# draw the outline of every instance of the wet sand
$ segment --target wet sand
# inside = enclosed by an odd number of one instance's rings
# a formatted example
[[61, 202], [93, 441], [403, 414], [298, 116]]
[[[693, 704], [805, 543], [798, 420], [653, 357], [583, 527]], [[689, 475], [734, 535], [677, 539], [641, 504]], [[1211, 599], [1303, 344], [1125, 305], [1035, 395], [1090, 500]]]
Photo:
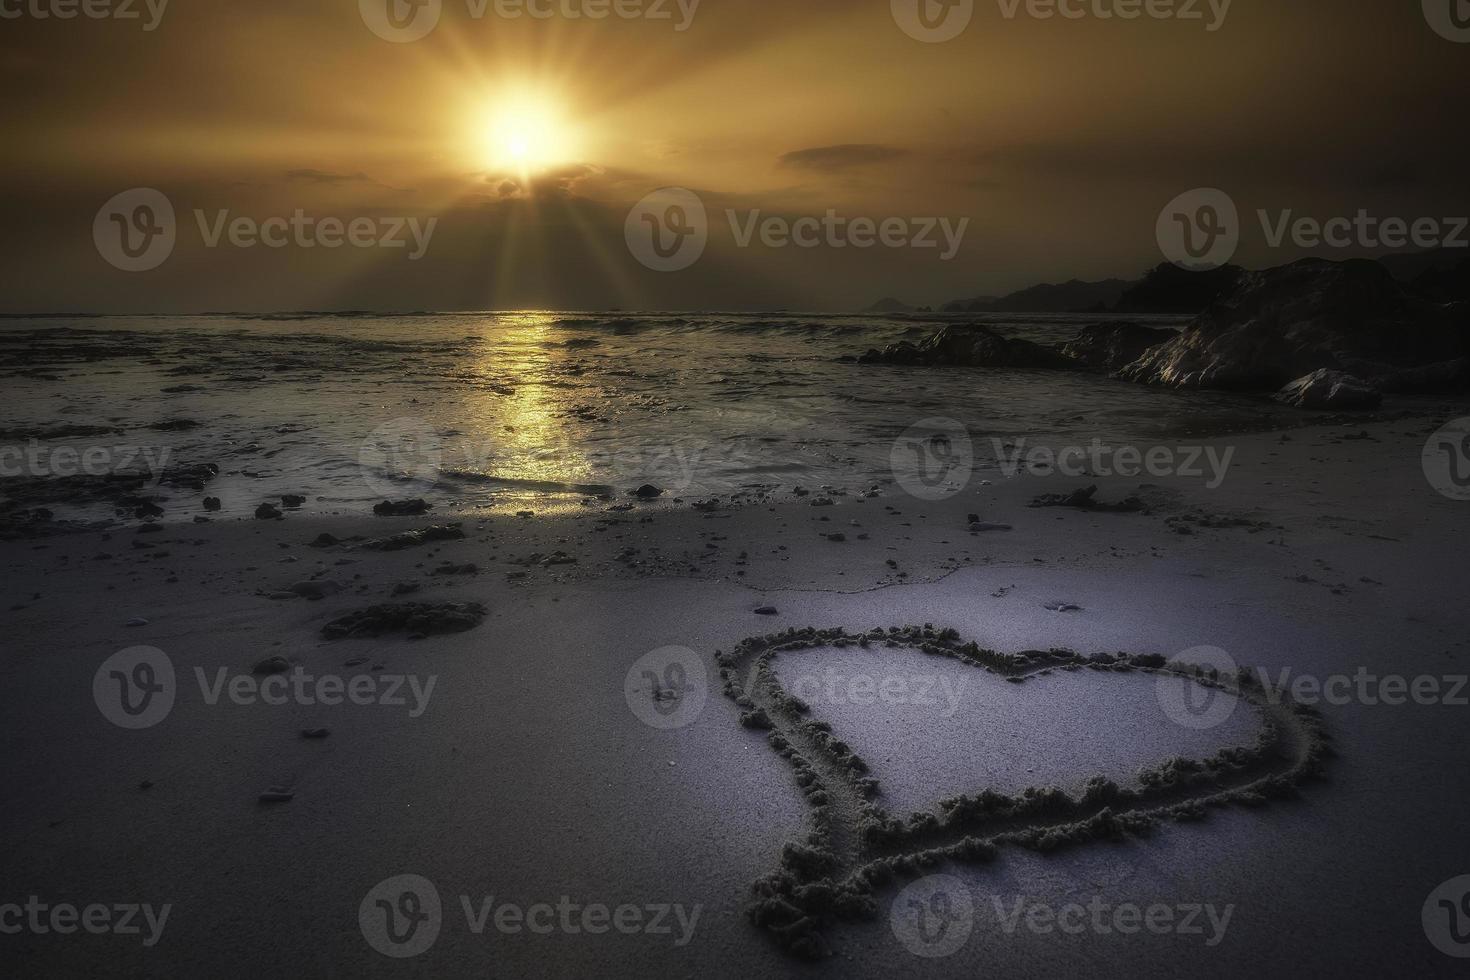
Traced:
[[[923, 503], [890, 486], [870, 500], [849, 492], [825, 507], [786, 493], [760, 504], [699, 511], [684, 503], [601, 503], [554, 515], [490, 514], [187, 521], [4, 543], [7, 775], [3, 814], [10, 892], [55, 901], [172, 904], [158, 944], [120, 936], [7, 935], [7, 957], [23, 972], [420, 975], [483, 971], [512, 976], [645, 972], [731, 976], [787, 973], [1053, 976], [1106, 960], [1114, 972], [1229, 977], [1264, 965], [1308, 975], [1378, 972], [1448, 975], [1454, 964], [1425, 941], [1419, 907], [1437, 884], [1470, 869], [1460, 810], [1470, 785], [1461, 756], [1470, 716], [1464, 706], [1348, 703], [1320, 709], [1337, 754], [1297, 799], [1212, 810], [1204, 821], [1162, 824], [1145, 838], [1087, 843], [1049, 855], [1005, 844], [987, 865], [944, 864], [975, 895], [975, 929], [958, 953], [931, 961], [910, 954], [888, 923], [902, 880], [876, 889], [877, 918], [825, 929], [832, 957], [804, 967], [749, 918], [753, 883], [780, 867], [783, 847], [810, 835], [814, 811], [790, 768], [721, 688], [717, 655], [748, 638], [807, 626], [856, 632], [929, 623], [1000, 653], [1052, 650], [1170, 656], [1207, 644], [1246, 666], [1306, 675], [1470, 673], [1463, 607], [1464, 508], [1427, 485], [1418, 458], [1431, 422], [1407, 420], [1360, 427], [1327, 427], [1222, 440], [1238, 449], [1228, 481], [1212, 492], [1195, 480], [1004, 478], [989, 472], [952, 499]], [[1127, 773], [1249, 742], [1256, 722], [1245, 715], [1208, 732], [1188, 731], [1168, 719], [1149, 681], [1106, 672], [1094, 687], [1083, 670], [1004, 690], [976, 681], [947, 718], [931, 705], [811, 704], [812, 715], [845, 730], [881, 785], [889, 769], [895, 813], [961, 793], [1055, 785], [1075, 795], [1095, 773], [1125, 782]], [[1029, 901], [1234, 905], [1227, 934], [1211, 947], [1199, 935], [1007, 933], [994, 906]], [[525, 905], [559, 901], [700, 909], [687, 943], [671, 933], [472, 932], [459, 896]], [[272, 656], [315, 676], [402, 678], [403, 705], [210, 704], [196, 676], [263, 679], [251, 669]], [[359, 904], [378, 882], [403, 873], [429, 878], [444, 901], [443, 929], [427, 953], [397, 961], [373, 951], [359, 927]], [[164, 651], [179, 676], [175, 705], [156, 726], [128, 731], [108, 721], [93, 698], [94, 674], [112, 654], [141, 644]], [[483, 604], [479, 626], [445, 635], [326, 639], [326, 624], [366, 608], [399, 602]], [[634, 664], [667, 646], [692, 650], [707, 679], [663, 702]], [[1037, 494], [1070, 492], [1092, 482], [1106, 501], [1141, 495], [1151, 514], [1028, 508]], [[365, 541], [456, 521], [465, 535], [387, 551], [361, 547]], [[949, 672], [910, 652], [877, 652], [880, 678]], [[851, 648], [812, 653], [856, 673]], [[970, 515], [1013, 529], [970, 532]]]

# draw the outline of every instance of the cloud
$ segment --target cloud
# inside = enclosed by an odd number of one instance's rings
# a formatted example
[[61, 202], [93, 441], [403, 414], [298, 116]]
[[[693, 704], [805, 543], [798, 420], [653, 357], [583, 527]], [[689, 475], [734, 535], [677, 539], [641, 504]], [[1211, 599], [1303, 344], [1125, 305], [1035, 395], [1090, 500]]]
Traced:
[[851, 168], [881, 163], [906, 156], [909, 151], [875, 144], [843, 144], [809, 148], [786, 153], [778, 159], [783, 167], [831, 173]]
[[349, 174], [334, 173], [308, 168], [288, 170], [285, 175], [288, 179], [305, 181], [315, 183], [333, 185], [348, 183], [376, 183], [364, 173], [360, 172]]
[[601, 168], [583, 164], [572, 164], [525, 178], [492, 173], [485, 176], [484, 180], [488, 183], [495, 185], [497, 195], [502, 199], [521, 197], [528, 198], [551, 196], [573, 196], [581, 184], [602, 174]]

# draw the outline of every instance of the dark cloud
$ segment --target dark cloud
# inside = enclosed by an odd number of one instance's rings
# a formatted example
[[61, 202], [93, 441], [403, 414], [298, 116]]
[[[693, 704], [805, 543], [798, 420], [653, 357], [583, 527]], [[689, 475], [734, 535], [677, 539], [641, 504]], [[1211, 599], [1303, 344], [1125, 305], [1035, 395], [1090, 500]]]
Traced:
[[909, 151], [876, 144], [841, 144], [798, 150], [784, 154], [779, 159], [780, 164], [785, 167], [830, 173], [857, 167], [881, 163], [907, 156]]

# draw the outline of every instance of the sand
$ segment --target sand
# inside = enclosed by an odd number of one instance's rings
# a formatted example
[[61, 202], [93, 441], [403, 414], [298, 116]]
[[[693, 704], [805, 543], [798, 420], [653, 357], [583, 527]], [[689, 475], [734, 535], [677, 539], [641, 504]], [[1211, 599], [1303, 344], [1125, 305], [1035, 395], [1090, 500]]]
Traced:
[[[876, 889], [877, 918], [824, 929], [831, 957], [804, 965], [749, 919], [753, 883], [779, 866], [783, 847], [810, 834], [812, 810], [787, 765], [721, 690], [715, 651], [790, 628], [865, 630], [929, 623], [1001, 653], [1041, 650], [1164, 655], [1208, 645], [1270, 671], [1454, 676], [1469, 673], [1462, 570], [1469, 511], [1428, 486], [1418, 460], [1433, 420], [1345, 426], [1217, 440], [1237, 450], [1228, 481], [1216, 491], [1186, 479], [1048, 479], [983, 473], [957, 498], [923, 503], [890, 486], [872, 500], [845, 493], [829, 508], [786, 494], [768, 504], [703, 511], [669, 500], [609, 512], [606, 503], [527, 518], [500, 513], [394, 518], [354, 516], [174, 523], [141, 536], [132, 527], [3, 544], [7, 776], [0, 826], [7, 844], [4, 901], [171, 904], [159, 942], [119, 935], [3, 935], [0, 946], [17, 973], [571, 976], [857, 974], [1057, 976], [1069, 971], [1222, 977], [1260, 969], [1306, 975], [1448, 974], [1459, 966], [1425, 940], [1419, 909], [1435, 886], [1470, 869], [1461, 808], [1470, 791], [1463, 755], [1470, 708], [1352, 702], [1320, 709], [1337, 754], [1296, 800], [1214, 810], [1201, 822], [1162, 824], [1147, 838], [1087, 843], [1051, 855], [1004, 845], [988, 865], [944, 864], [974, 895], [974, 929], [958, 952], [932, 961], [909, 953], [887, 916], [904, 882]], [[1258, 721], [1247, 713], [1209, 732], [1188, 731], [1166, 718], [1147, 679], [1065, 673], [1026, 682], [976, 681], [948, 717], [929, 705], [812, 704], [869, 764], [895, 814], [958, 794], [1052, 784], [1074, 794], [1096, 773], [1118, 780], [1179, 755], [1195, 758], [1250, 741]], [[997, 910], [1025, 902], [1233, 906], [1225, 936], [1007, 932]], [[396, 677], [403, 705], [209, 704], [194, 672], [249, 688], [255, 665], [277, 655], [313, 677], [368, 678], [379, 696]], [[472, 932], [460, 902], [593, 904], [666, 907], [668, 932]], [[111, 723], [94, 702], [93, 677], [110, 656], [140, 644], [165, 651], [179, 678], [173, 709], [155, 726], [130, 731]], [[359, 927], [359, 906], [378, 882], [405, 873], [434, 882], [444, 922], [431, 949], [402, 961], [375, 952]], [[362, 609], [398, 602], [484, 604], [484, 622], [458, 633], [325, 639], [323, 626]], [[634, 663], [670, 645], [694, 652], [708, 684], [659, 702]], [[1038, 493], [1070, 493], [1082, 481], [1110, 502], [1140, 493], [1153, 514], [1028, 508]], [[457, 521], [466, 537], [389, 551], [362, 549], [360, 541]], [[959, 677], [907, 650], [878, 656], [881, 676]], [[1239, 526], [1174, 529], [1189, 512], [1240, 519]], [[818, 662], [857, 672], [849, 647], [811, 651]], [[290, 590], [308, 580], [339, 585], [314, 602]], [[968, 531], [970, 514], [1013, 530]], [[654, 727], [686, 710], [695, 715], [683, 728]], [[672, 910], [699, 913], [684, 937]], [[312, 548], [321, 533], [348, 543]]]

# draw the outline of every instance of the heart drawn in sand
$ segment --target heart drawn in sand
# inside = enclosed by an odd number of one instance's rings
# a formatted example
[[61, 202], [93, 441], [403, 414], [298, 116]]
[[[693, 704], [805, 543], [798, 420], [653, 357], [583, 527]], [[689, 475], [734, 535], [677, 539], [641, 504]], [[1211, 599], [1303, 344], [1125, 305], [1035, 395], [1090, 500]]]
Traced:
[[[1209, 807], [1256, 805], [1294, 796], [1301, 784], [1319, 775], [1330, 752], [1324, 726], [1311, 708], [1267, 694], [1246, 670], [1225, 674], [1211, 667], [1172, 663], [1159, 656], [1102, 655], [1089, 658], [1064, 650], [1003, 655], [961, 640], [958, 632], [925, 625], [853, 634], [841, 629], [798, 629], [746, 639], [729, 652], [716, 652], [725, 693], [743, 709], [741, 724], [766, 731], [771, 747], [793, 767], [796, 781], [812, 809], [809, 833], [784, 845], [780, 867], [754, 883], [751, 918], [792, 954], [810, 958], [827, 955], [826, 929], [838, 922], [870, 920], [878, 916], [877, 889], [899, 876], [917, 877], [945, 861], [985, 863], [1005, 844], [1046, 852], [1091, 841], [1145, 835], [1161, 822], [1204, 819]], [[917, 812], [901, 820], [883, 808], [878, 779], [827, 722], [811, 718], [809, 706], [783, 688], [772, 665], [778, 656], [823, 648], [853, 646], [948, 657], [1018, 684], [1050, 671], [1106, 671], [1198, 686], [1208, 694], [1233, 696], [1257, 706], [1263, 719], [1254, 741], [1199, 760], [1176, 758], [1140, 773], [1135, 786], [1123, 786], [1098, 775], [1089, 780], [1078, 798], [1054, 788], [1031, 788], [1011, 797], [989, 789], [940, 801], [938, 811]]]

